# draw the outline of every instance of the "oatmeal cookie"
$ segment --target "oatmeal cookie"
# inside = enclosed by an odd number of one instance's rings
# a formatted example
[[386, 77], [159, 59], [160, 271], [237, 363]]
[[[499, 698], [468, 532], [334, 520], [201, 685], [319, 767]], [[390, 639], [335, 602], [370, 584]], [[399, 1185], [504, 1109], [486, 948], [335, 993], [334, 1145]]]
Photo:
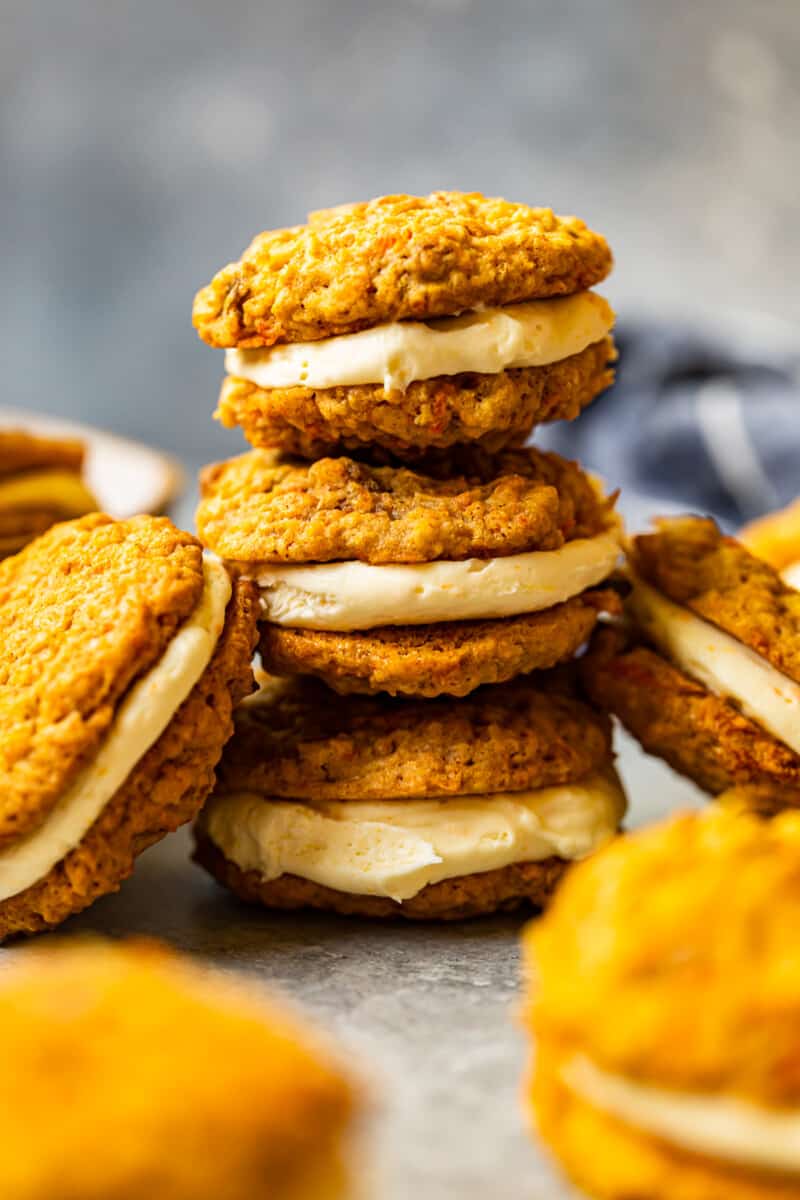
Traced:
[[306, 225], [261, 233], [238, 261], [226, 267], [194, 299], [193, 322], [202, 339], [216, 347], [257, 347], [289, 341], [310, 341], [404, 318], [423, 320], [471, 309], [568, 294], [589, 288], [607, 276], [613, 260], [606, 241], [575, 217], [557, 217], [552, 211], [474, 194], [439, 192], [426, 197], [396, 195], [327, 210]]

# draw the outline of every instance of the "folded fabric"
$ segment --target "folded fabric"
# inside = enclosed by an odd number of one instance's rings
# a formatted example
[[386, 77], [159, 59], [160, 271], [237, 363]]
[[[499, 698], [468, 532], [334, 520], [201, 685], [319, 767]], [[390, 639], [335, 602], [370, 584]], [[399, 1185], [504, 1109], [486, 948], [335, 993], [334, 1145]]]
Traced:
[[695, 333], [683, 326], [643, 322], [623, 323], [615, 334], [620, 356], [616, 383], [600, 404], [588, 409], [577, 423], [553, 426], [536, 439], [565, 455], [578, 458], [626, 492], [641, 494], [713, 516], [730, 529], [789, 502], [800, 493], [800, 330], [797, 351], [739, 349], [733, 342]]

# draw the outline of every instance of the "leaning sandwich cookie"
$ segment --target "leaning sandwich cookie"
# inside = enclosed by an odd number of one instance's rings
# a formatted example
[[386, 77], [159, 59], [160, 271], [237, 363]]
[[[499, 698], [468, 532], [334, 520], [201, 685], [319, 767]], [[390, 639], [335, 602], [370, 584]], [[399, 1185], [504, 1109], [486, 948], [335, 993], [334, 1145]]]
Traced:
[[2, 1063], [13, 1088], [0, 1123], [0, 1193], [9, 1200], [127, 1200], [138, 1196], [174, 1200], [346, 1200], [360, 1166], [354, 1126], [362, 1105], [355, 1084], [313, 1029], [256, 987], [205, 969], [155, 943], [72, 940], [30, 950], [9, 960], [0, 973], [0, 1015], [6, 1039]]
[[0, 430], [0, 558], [15, 553], [58, 521], [78, 517], [95, 510], [98, 504], [83, 479], [85, 448], [81, 441], [71, 438], [42, 437], [23, 430]]
[[308, 457], [378, 447], [402, 459], [463, 443], [479, 443], [492, 450], [523, 441], [535, 424], [575, 416], [613, 380], [613, 312], [605, 300], [588, 289], [608, 275], [612, 260], [606, 241], [576, 218], [476, 194], [441, 192], [425, 197], [395, 195], [312, 214], [307, 225], [266, 232], [255, 238], [240, 260], [223, 269], [195, 298], [194, 323], [202, 339], [226, 351], [226, 372], [217, 415], [226, 426], [240, 425], [250, 443]]
[[529, 980], [524, 1010], [536, 1047], [526, 1091], [539, 1133], [573, 1180], [589, 1194], [607, 1200], [796, 1200], [800, 1193], [800, 1089], [796, 1068], [800, 1022], [800, 959], [796, 935], [800, 914], [800, 814], [785, 812], [771, 821], [714, 806], [701, 814], [683, 815], [635, 835], [623, 838], [569, 874], [544, 919], [524, 937]]
[[374, 465], [347, 457], [322, 459], [309, 465], [259, 449], [205, 470], [197, 519], [200, 539], [238, 574], [257, 582], [264, 624], [261, 653], [268, 672], [317, 675], [336, 690], [431, 696], [464, 695], [483, 683], [495, 683], [566, 660], [585, 642], [603, 608], [615, 608], [617, 595], [604, 586], [619, 558], [620, 526], [610, 498], [575, 463], [530, 448], [489, 455], [475, 450], [428, 457], [418, 469]]
[[319, 908], [363, 916], [455, 919], [545, 902], [570, 861], [585, 856], [614, 836], [624, 814], [625, 798], [613, 767], [609, 723], [577, 699], [567, 675], [544, 672], [509, 683], [480, 689], [465, 699], [399, 700], [381, 696], [338, 697], [314, 680], [272, 681], [236, 711], [236, 732], [223, 757], [218, 786], [198, 822], [196, 859], [244, 900], [275, 908]]
[[138, 517], [123, 522], [96, 514], [56, 526], [17, 555], [0, 563], [0, 712], [3, 734], [0, 744], [0, 937], [37, 931], [57, 924], [119, 886], [141, 851], [195, 815], [213, 785], [215, 765], [232, 730], [232, 708], [252, 687], [251, 657], [255, 638], [256, 598], [250, 583], [231, 580], [223, 565], [204, 554], [197, 540], [164, 518]]
[[633, 626], [628, 631], [602, 630], [583, 662], [583, 680], [593, 701], [616, 715], [649, 752], [656, 754], [713, 795], [736, 785], [767, 784], [784, 787], [788, 805], [800, 784], [800, 594], [783, 581], [773, 567], [754, 556], [733, 538], [723, 536], [712, 521], [694, 516], [659, 520], [655, 533], [634, 537], [630, 553], [632, 590], [626, 605]]

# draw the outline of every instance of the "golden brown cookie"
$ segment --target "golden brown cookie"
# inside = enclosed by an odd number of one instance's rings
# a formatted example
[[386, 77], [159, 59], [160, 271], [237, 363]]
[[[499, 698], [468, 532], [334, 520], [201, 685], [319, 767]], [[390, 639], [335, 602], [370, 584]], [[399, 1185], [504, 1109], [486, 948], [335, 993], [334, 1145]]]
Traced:
[[574, 355], [545, 366], [505, 370], [497, 374], [465, 374], [413, 381], [405, 391], [386, 390], [380, 385], [345, 386], [322, 389], [307, 388], [265, 389], [240, 378], [227, 378], [223, 384], [216, 416], [228, 428], [240, 425], [247, 440], [255, 447], [272, 447], [310, 459], [345, 450], [365, 451], [376, 445], [405, 460], [435, 448], [445, 449], [460, 443], [478, 443], [491, 452], [524, 440], [535, 425], [562, 419], [573, 420], [601, 392], [613, 382], [613, 363], [617, 353], [609, 336]]
[[274, 880], [265, 880], [255, 871], [243, 871], [217, 848], [211, 839], [198, 830], [193, 858], [221, 884], [247, 903], [280, 910], [316, 909], [351, 916], [384, 919], [455, 921], [528, 907], [544, 908], [570, 863], [555, 857], [538, 862], [516, 863], [493, 870], [445, 880], [425, 886], [415, 897], [399, 902], [386, 897], [359, 895], [330, 888], [296, 876], [285, 874]]
[[82, 478], [84, 447], [78, 439], [41, 437], [22, 430], [0, 430], [0, 558], [16, 553], [30, 541], [59, 521], [79, 516], [97, 509], [97, 502]]
[[442, 695], [464, 696], [483, 684], [501, 683], [534, 670], [546, 669], [571, 659], [589, 637], [601, 611], [619, 611], [617, 592], [607, 589], [589, 591], [544, 611], [505, 619], [447, 622], [430, 625], [389, 627], [348, 633], [299, 629], [267, 623], [261, 625], [259, 650], [264, 668], [273, 675], [314, 675], [341, 694], [386, 692], [392, 695], [431, 697]]
[[214, 768], [232, 727], [231, 708], [253, 686], [250, 659], [255, 639], [256, 595], [249, 582], [230, 583], [221, 565], [204, 565], [199, 543], [163, 518], [140, 517], [121, 522], [96, 514], [57, 526], [0, 567], [0, 619], [4, 632], [0, 661], [0, 712], [4, 730], [0, 759], [0, 936], [45, 928], [120, 885], [141, 850], [194, 815], [213, 784]]
[[800, 914], [800, 815], [786, 813], [770, 822], [715, 807], [702, 815], [683, 815], [617, 842], [570, 872], [544, 919], [525, 934], [530, 983], [524, 1009], [537, 1045], [528, 1088], [538, 1131], [575, 1182], [590, 1195], [615, 1200], [643, 1196], [651, 1200], [795, 1200], [800, 1170], [795, 1140], [787, 1136], [800, 1098], [796, 1061], [800, 1002], [800, 969], [795, 934]]
[[566, 675], [558, 671], [540, 673], [497, 686], [481, 688], [464, 699], [404, 700], [381, 695], [339, 697], [313, 679], [273, 681], [257, 696], [236, 711], [236, 736], [219, 767], [220, 785], [228, 790], [253, 790], [277, 796], [312, 800], [393, 799], [536, 789], [576, 780], [602, 767], [611, 757], [611, 734], [608, 719], [577, 699]]
[[308, 225], [266, 232], [256, 237], [238, 262], [226, 266], [194, 299], [193, 323], [202, 339], [216, 347], [266, 347], [282, 341], [307, 341], [355, 331], [375, 324], [407, 318], [423, 320], [476, 308], [573, 293], [593, 286], [608, 274], [612, 261], [607, 242], [578, 219], [474, 193], [440, 192], [424, 197], [397, 195], [331, 209], [312, 216]]
[[326, 458], [310, 464], [284, 459], [267, 451], [254, 451], [205, 469], [201, 478], [201, 501], [197, 515], [198, 532], [203, 543], [226, 560], [243, 565], [255, 563], [307, 563], [354, 560], [370, 563], [419, 563], [437, 560], [507, 555], [534, 550], [557, 549], [569, 539], [599, 534], [607, 524], [610, 504], [577, 465], [557, 456], [529, 448], [489, 456], [476, 452], [428, 458], [418, 471], [399, 466], [377, 467], [348, 458]]
[[260, 994], [254, 986], [222, 977], [155, 943], [142, 940], [117, 943], [86, 939], [33, 950], [7, 964], [0, 979], [0, 1015], [8, 1040], [3, 1063], [14, 1083], [14, 1097], [0, 1124], [0, 1193], [11, 1200], [126, 1200], [147, 1196], [176, 1200], [249, 1200], [258, 1195], [282, 1200], [344, 1200], [359, 1164], [352, 1160], [351, 1127], [361, 1105], [355, 1085], [315, 1033], [284, 1009], [283, 1002]]
[[763, 783], [787, 789], [800, 786], [800, 757], [740, 711], [731, 700], [718, 696], [648, 646], [634, 643], [618, 631], [602, 630], [595, 635], [588, 654], [580, 662], [583, 683], [592, 702], [616, 716], [648, 753], [658, 756], [713, 795], [735, 786]]
[[665, 595], [731, 635], [771, 663], [778, 670], [800, 683], [800, 592], [784, 583], [774, 568], [751, 553], [736, 539], [724, 536], [712, 520], [696, 517], [683, 517], [659, 520], [655, 533], [634, 538], [632, 562], [635, 569], [645, 580]]
[[779, 571], [800, 561], [800, 497], [787, 506], [750, 523], [740, 531], [739, 538], [743, 545], [752, 553], [768, 562]]

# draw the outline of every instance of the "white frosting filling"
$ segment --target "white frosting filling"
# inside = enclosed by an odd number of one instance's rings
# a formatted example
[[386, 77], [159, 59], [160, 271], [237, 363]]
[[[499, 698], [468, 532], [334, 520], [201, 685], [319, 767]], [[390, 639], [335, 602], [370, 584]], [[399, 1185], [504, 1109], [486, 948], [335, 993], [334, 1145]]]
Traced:
[[771, 1109], [732, 1096], [677, 1092], [643, 1085], [603, 1071], [583, 1055], [569, 1060], [562, 1072], [562, 1079], [573, 1092], [592, 1106], [631, 1126], [689, 1152], [730, 1161], [744, 1166], [800, 1173], [800, 1111]]
[[46, 469], [26, 472], [0, 479], [0, 509], [58, 507], [66, 516], [81, 515], [96, 508], [96, 501], [79, 475], [66, 469]]
[[202, 816], [203, 828], [222, 853], [244, 871], [256, 871], [267, 881], [289, 873], [349, 894], [389, 897], [398, 902], [411, 898], [429, 884], [454, 877], [479, 873], [516, 863], [540, 861], [554, 855], [569, 860], [583, 858], [613, 837], [625, 812], [625, 796], [615, 772], [611, 769], [575, 783], [531, 791], [450, 797], [442, 799], [400, 799], [376, 801], [298, 802], [244, 792], [214, 795]]
[[111, 726], [94, 760], [76, 777], [39, 829], [0, 852], [0, 902], [38, 882], [79, 843], [143, 755], [156, 742], [207, 667], [223, 629], [231, 588], [230, 578], [219, 560], [204, 559], [204, 591], [197, 609], [175, 634], [158, 662], [135, 683], [117, 709]]
[[308, 565], [248, 564], [248, 573], [259, 585], [264, 618], [276, 624], [309, 629], [348, 631], [398, 625], [504, 617], [547, 609], [606, 579], [619, 560], [621, 528], [616, 520], [606, 531], [591, 538], [576, 539], [553, 551], [534, 551], [502, 557], [405, 565], [397, 564], [375, 565], [352, 561]]
[[540, 300], [427, 321], [402, 321], [382, 324], [354, 334], [337, 336], [306, 343], [290, 343], [262, 349], [228, 350], [225, 359], [227, 373], [265, 388], [320, 388], [380, 384], [387, 390], [405, 390], [412, 381], [469, 372], [492, 374], [511, 368], [542, 366], [570, 357], [606, 336], [615, 321], [610, 305], [598, 295], [587, 291], [566, 297]]
[[632, 614], [649, 639], [678, 666], [717, 695], [734, 700], [742, 712], [800, 755], [800, 685], [774, 667], [766, 660], [732, 636], [667, 598], [636, 576], [628, 604]]

